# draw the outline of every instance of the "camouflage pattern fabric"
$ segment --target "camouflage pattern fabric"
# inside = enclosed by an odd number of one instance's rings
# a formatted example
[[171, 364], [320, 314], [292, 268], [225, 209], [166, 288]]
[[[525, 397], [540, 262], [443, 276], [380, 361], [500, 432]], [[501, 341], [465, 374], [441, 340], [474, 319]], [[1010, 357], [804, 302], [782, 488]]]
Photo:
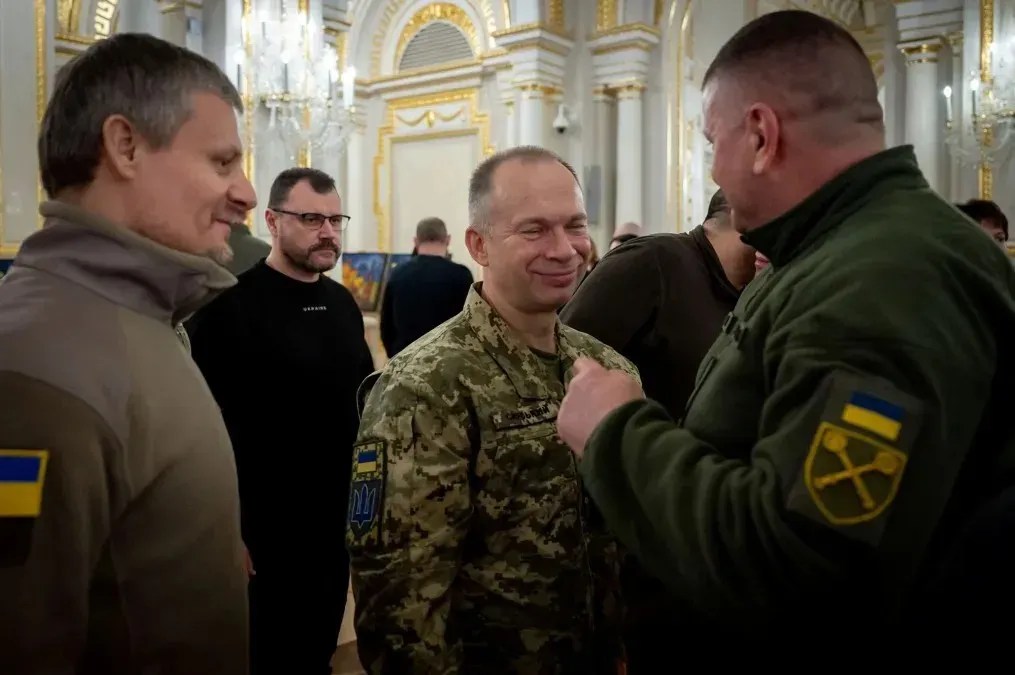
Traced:
[[557, 323], [560, 376], [547, 380], [546, 365], [481, 297], [479, 283], [470, 292], [464, 311], [416, 342], [391, 361], [371, 391], [364, 409], [355, 455], [347, 533], [356, 606], [356, 627], [360, 660], [370, 673], [578, 673], [615, 672], [619, 630], [599, 620], [617, 583], [617, 546], [602, 531], [596, 532], [572, 454], [558, 436], [555, 423], [567, 376], [576, 357], [588, 355], [606, 366], [638, 375], [629, 361], [591, 337]]

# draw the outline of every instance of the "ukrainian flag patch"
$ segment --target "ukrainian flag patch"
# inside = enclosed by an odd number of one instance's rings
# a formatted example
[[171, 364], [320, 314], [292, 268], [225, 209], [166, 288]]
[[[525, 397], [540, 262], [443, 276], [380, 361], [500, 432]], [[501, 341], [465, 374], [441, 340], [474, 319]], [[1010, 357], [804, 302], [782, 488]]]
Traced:
[[49, 454], [47, 450], [23, 450], [5, 449], [0, 451], [0, 518], [11, 518], [38, 517], [41, 511], [43, 488]]
[[347, 516], [347, 527], [352, 538], [357, 541], [379, 538], [381, 514], [383, 510], [385, 474], [385, 444], [381, 442], [366, 442], [354, 447], [351, 485]]
[[860, 391], [853, 391], [842, 410], [841, 419], [855, 427], [871, 432], [893, 442], [899, 439], [905, 410], [900, 406], [866, 392]]

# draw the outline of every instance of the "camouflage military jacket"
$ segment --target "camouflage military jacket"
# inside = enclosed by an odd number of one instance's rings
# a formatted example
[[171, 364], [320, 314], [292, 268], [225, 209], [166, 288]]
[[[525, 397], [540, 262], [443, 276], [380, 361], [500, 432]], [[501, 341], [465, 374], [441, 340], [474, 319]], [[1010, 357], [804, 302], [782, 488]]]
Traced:
[[590, 356], [606, 366], [637, 374], [623, 357], [587, 335], [557, 323], [560, 376], [548, 377], [545, 357], [535, 354], [481, 297], [479, 283], [470, 292], [464, 311], [416, 342], [391, 361], [367, 398], [355, 452], [347, 533], [356, 606], [356, 630], [361, 661], [368, 672], [429, 673], [593, 673], [593, 621], [600, 609], [593, 598], [602, 596], [592, 579], [614, 574], [615, 566], [603, 560], [609, 549], [590, 529], [588, 507], [572, 455], [557, 434], [555, 420], [564, 391], [564, 375], [578, 356]]

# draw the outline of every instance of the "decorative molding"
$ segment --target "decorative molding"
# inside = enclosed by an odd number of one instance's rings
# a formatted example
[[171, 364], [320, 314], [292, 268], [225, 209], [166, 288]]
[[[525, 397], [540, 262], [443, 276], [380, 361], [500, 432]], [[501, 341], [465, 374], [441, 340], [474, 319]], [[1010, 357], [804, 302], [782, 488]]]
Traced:
[[[47, 30], [46, 2], [42, 0], [37, 0], [34, 5], [35, 11], [36, 88], [37, 138], [41, 133], [43, 119], [48, 101]], [[38, 206], [42, 203], [45, 197], [40, 175], [37, 179], [37, 190]], [[36, 218], [40, 229], [43, 221], [40, 213]]]
[[[244, 147], [243, 160], [244, 173], [249, 181], [256, 187], [254, 133], [254, 123], [256, 114], [255, 105], [252, 93], [254, 88], [251, 68], [244, 68], [242, 84], [243, 89], [241, 93], [244, 109], [242, 120], [243, 143]], [[242, 0], [241, 11], [242, 26], [251, 26], [253, 22], [253, 0]], [[252, 57], [253, 48], [250, 30], [243, 30], [243, 48], [248, 59]], [[254, 208], [247, 213], [245, 222], [249, 229], [254, 230]]]
[[549, 26], [563, 32], [565, 29], [566, 20], [565, 19], [564, 0], [548, 0], [548, 17], [547, 22]]
[[504, 38], [509, 38], [519, 34], [537, 31], [554, 35], [570, 40], [571, 36], [566, 31], [560, 30], [546, 23], [538, 22], [530, 22], [532, 23], [521, 24], [493, 32], [491, 36], [497, 39]]
[[76, 30], [76, 26], [72, 24], [72, 19], [74, 7], [78, 0], [57, 0], [57, 29], [58, 33], [71, 33]]
[[[369, 77], [378, 77], [381, 73], [382, 52], [392, 22], [405, 4], [407, 0], [385, 0], [378, 24], [372, 35], [370, 59]], [[486, 22], [487, 33], [491, 35], [497, 31], [496, 19], [492, 4], [493, 0], [465, 0], [475, 10], [478, 5], [477, 14], [483, 18]], [[358, 12], [350, 12], [348, 16], [349, 22], [364, 26], [365, 16], [359, 16]], [[369, 7], [374, 4], [380, 4], [382, 0], [366, 3], [361, 0], [354, 7]], [[477, 55], [483, 52], [483, 46], [474, 50]]]
[[600, 32], [608, 30], [616, 26], [618, 22], [617, 0], [598, 0], [596, 18], [596, 30]]
[[465, 113], [465, 106], [459, 108], [453, 113], [448, 114], [429, 109], [420, 114], [418, 117], [408, 119], [396, 114], [395, 119], [400, 122], [410, 127], [415, 127], [425, 123], [428, 128], [432, 128], [438, 121], [443, 122], [451, 122]]
[[450, 3], [442, 2], [427, 5], [413, 15], [405, 25], [402, 30], [395, 49], [394, 66], [396, 70], [408, 43], [422, 28], [431, 23], [439, 21], [453, 25], [463, 33], [468, 40], [474, 55], [479, 55], [483, 50], [476, 27], [465, 11], [460, 6]]
[[935, 37], [923, 40], [916, 43], [911, 42], [898, 44], [898, 48], [905, 57], [907, 65], [913, 65], [921, 63], [932, 63], [938, 61], [938, 54], [944, 46], [944, 39], [936, 35]]
[[598, 30], [589, 36], [590, 41], [609, 36], [628, 34], [634, 34], [640, 32], [655, 36], [657, 38], [661, 37], [661, 32], [659, 28], [640, 22], [636, 22], [616, 25], [607, 29]]
[[[981, 82], [992, 83], [991, 60], [991, 51], [994, 39], [994, 0], [980, 0], [980, 55], [979, 64]], [[992, 200], [993, 188], [993, 173], [990, 164], [983, 162], [979, 165], [978, 176], [978, 186], [981, 199]], [[993, 142], [993, 128], [989, 125], [983, 125], [983, 143], [988, 146]]]
[[106, 38], [115, 33], [117, 30], [119, 4], [120, 0], [97, 0], [94, 11], [93, 24], [94, 34], [96, 38], [101, 39]]
[[[389, 251], [391, 234], [388, 213], [390, 206], [390, 174], [388, 178], [388, 189], [384, 196], [389, 203], [387, 210], [381, 196], [381, 172], [387, 161], [391, 143], [429, 140], [433, 139], [476, 134], [480, 142], [480, 151], [485, 156], [493, 155], [494, 149], [490, 142], [490, 122], [488, 113], [479, 111], [478, 102], [479, 88], [461, 89], [393, 99], [387, 102], [385, 122], [377, 131], [377, 150], [373, 162], [373, 210], [377, 223], [377, 234], [378, 248], [383, 251]], [[462, 111], [468, 110], [468, 118], [461, 127], [395, 136], [396, 126], [401, 111], [413, 111], [423, 108], [430, 109], [452, 103], [460, 103]], [[452, 120], [460, 116], [454, 115]]]

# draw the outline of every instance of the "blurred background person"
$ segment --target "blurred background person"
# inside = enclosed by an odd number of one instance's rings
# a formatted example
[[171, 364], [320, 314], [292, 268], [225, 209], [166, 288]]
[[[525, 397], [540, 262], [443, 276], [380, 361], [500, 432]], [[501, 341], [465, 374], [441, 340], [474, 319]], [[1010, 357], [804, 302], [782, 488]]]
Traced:
[[971, 199], [961, 204], [956, 204], [957, 208], [975, 222], [993, 239], [1003, 248], [1006, 248], [1009, 234], [1007, 217], [994, 201], [980, 199]]
[[386, 286], [381, 306], [380, 327], [382, 342], [390, 359], [407, 346], [461, 311], [474, 278], [468, 268], [449, 259], [448, 252], [450, 238], [445, 223], [440, 218], [428, 217], [418, 222], [414, 242], [414, 257], [395, 268]]

